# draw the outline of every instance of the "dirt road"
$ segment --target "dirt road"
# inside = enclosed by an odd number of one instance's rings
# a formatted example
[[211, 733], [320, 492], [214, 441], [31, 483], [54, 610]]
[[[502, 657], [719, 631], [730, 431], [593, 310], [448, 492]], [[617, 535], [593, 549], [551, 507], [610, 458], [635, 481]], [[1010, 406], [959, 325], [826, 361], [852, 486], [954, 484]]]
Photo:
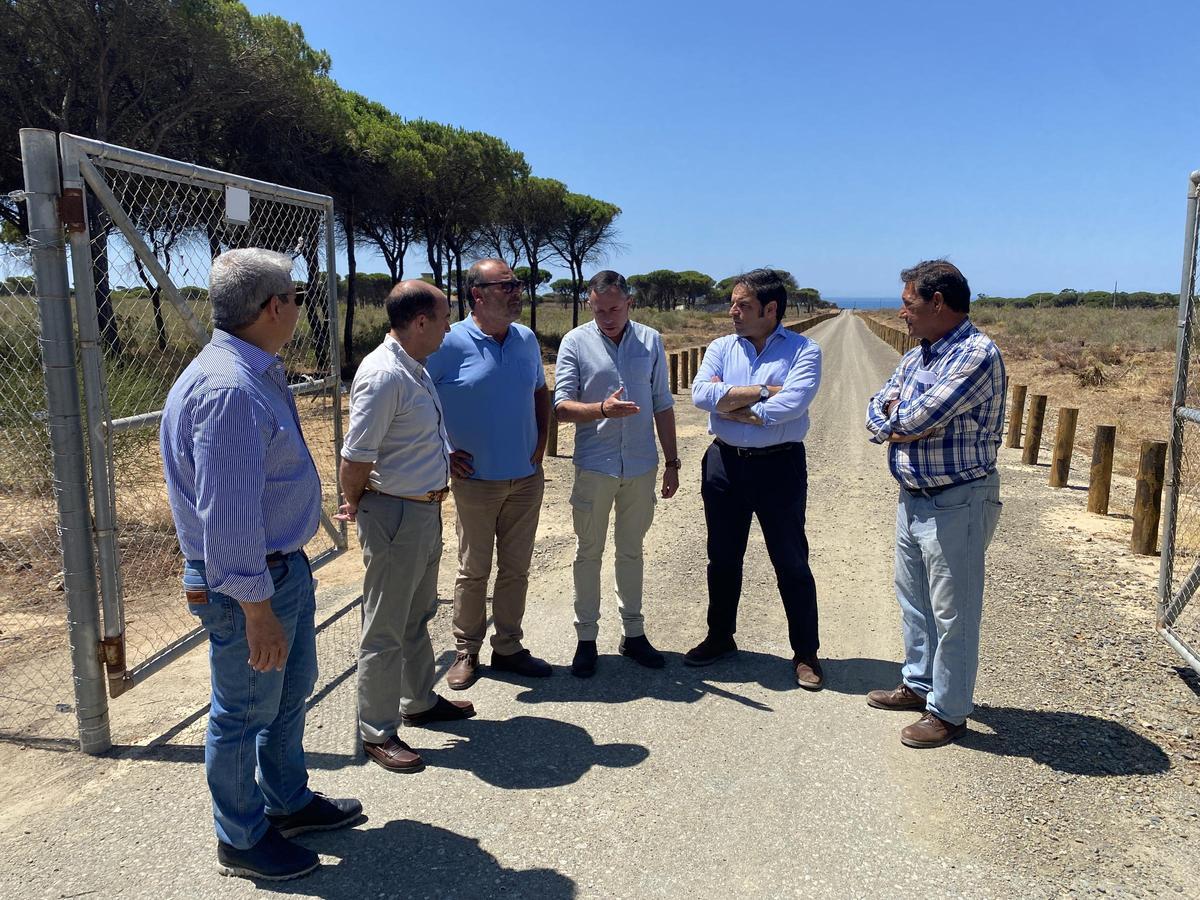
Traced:
[[[1062, 894], [1193, 895], [1197, 881], [1196, 694], [1148, 626], [1155, 564], [1120, 553], [1121, 523], [1085, 517], [1079, 492], [1050, 492], [1042, 469], [1024, 468], [1010, 451], [1001, 458], [1005, 514], [991, 554], [979, 709], [962, 744], [935, 751], [906, 750], [897, 731], [915, 717], [868, 709], [866, 690], [897, 684], [901, 646], [890, 573], [895, 490], [881, 449], [867, 442], [861, 421], [865, 400], [892, 371], [896, 355], [847, 313], [808, 332], [824, 348], [825, 372], [808, 442], [810, 474], [809, 534], [821, 603], [822, 647], [829, 687], [818, 695], [800, 691], [790, 675], [783, 614], [760, 532], [752, 532], [738, 636], [741, 657], [700, 671], [683, 667], [679, 656], [705, 633], [704, 528], [699, 498], [699, 459], [708, 442], [705, 420], [682, 395], [677, 405], [684, 486], [673, 501], [661, 501], [647, 547], [647, 633], [670, 656], [667, 670], [649, 673], [616, 655], [615, 603], [606, 597], [597, 677], [581, 683], [566, 671], [574, 645], [571, 612], [570, 458], [547, 460], [548, 485], [526, 621], [528, 646], [560, 667], [555, 677], [537, 684], [485, 678], [468, 692], [481, 715], [458, 726], [404, 734], [430, 764], [418, 777], [392, 777], [355, 754], [353, 700], [354, 615], [333, 622], [321, 636], [323, 677], [310, 718], [308, 745], [315, 789], [363, 798], [369, 821], [358, 829], [305, 839], [328, 863], [318, 874], [280, 889], [287, 894], [325, 897], [1048, 897]], [[0, 748], [8, 806], [0, 817], [0, 895], [64, 897], [89, 893], [134, 897], [250, 896], [254, 885], [216, 876], [202, 764], [205, 664], [202, 651], [177, 664], [161, 683], [142, 686], [114, 706], [126, 745], [110, 760], [42, 749]], [[352, 598], [358, 563], [351, 557], [321, 576], [327, 603]], [[452, 657], [446, 604], [431, 628], [443, 668]], [[449, 518], [440, 594], [449, 596], [453, 579], [453, 534]]]

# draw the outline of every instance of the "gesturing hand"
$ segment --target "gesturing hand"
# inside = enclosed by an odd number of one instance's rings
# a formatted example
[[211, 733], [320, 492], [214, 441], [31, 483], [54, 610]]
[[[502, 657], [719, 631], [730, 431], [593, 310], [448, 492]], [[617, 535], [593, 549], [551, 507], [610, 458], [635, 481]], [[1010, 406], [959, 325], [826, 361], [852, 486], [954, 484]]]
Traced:
[[625, 389], [622, 385], [614, 393], [600, 403], [601, 417], [612, 418], [621, 418], [637, 414], [641, 409], [636, 403], [620, 399]]
[[452, 477], [463, 478], [470, 478], [474, 473], [474, 469], [471, 464], [473, 460], [473, 455], [463, 450], [455, 450], [450, 455], [451, 471]]

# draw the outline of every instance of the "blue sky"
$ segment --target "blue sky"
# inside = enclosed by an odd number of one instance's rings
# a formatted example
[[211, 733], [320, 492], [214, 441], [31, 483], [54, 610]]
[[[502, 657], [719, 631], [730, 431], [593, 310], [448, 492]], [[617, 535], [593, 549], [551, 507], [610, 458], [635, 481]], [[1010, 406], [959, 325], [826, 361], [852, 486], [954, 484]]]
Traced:
[[[626, 248], [607, 263], [628, 274], [659, 268], [698, 269], [718, 278], [761, 264], [786, 268], [827, 296], [890, 296], [898, 293], [898, 269], [925, 257], [946, 256], [961, 266], [976, 292], [1007, 296], [1061, 288], [1178, 291], [1187, 174], [1200, 166], [1200, 114], [1194, 93], [1200, 70], [1194, 43], [1196, 2], [1079, 0], [968, 2], [651, 2], [357, 2], [250, 0], [248, 7], [298, 21], [311, 44], [331, 52], [335, 79], [407, 116], [429, 118], [495, 134], [523, 152], [535, 172], [622, 207], [618, 230]], [[428, 268], [413, 256], [409, 270]]]

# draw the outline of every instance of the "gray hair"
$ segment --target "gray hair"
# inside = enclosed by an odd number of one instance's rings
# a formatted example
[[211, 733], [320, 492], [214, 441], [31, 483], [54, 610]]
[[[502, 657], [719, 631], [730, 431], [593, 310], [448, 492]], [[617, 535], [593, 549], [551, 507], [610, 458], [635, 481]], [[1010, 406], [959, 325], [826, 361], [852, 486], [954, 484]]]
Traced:
[[292, 280], [292, 260], [288, 255], [260, 248], [231, 249], [219, 255], [210, 266], [209, 291], [214, 327], [232, 333], [254, 322], [259, 315], [264, 304], [273, 295], [288, 296], [296, 289]]

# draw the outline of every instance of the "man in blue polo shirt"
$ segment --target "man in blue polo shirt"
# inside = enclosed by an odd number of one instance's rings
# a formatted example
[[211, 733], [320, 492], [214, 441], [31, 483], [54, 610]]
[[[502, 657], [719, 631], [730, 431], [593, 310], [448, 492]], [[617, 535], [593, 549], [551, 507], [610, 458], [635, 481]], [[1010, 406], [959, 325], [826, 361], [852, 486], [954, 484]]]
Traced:
[[460, 568], [455, 586], [453, 628], [458, 656], [447, 674], [447, 684], [456, 691], [469, 687], [478, 678], [479, 654], [487, 629], [486, 595], [494, 551], [498, 570], [492, 601], [494, 628], [491, 663], [496, 669], [540, 678], [551, 674], [550, 666], [521, 646], [530, 565], [543, 494], [544, 478], [541, 464], [547, 442], [550, 402], [537, 338], [531, 330], [516, 323], [522, 307], [521, 284], [504, 261], [488, 258], [472, 265], [464, 282], [473, 309], [470, 316], [452, 327], [439, 350], [428, 358], [426, 368], [438, 391], [451, 444], [451, 487], [456, 507]]
[[691, 388], [695, 406], [710, 413], [709, 428], [715, 439], [702, 461], [702, 497], [708, 533], [708, 635], [683, 658], [686, 665], [706, 665], [738, 652], [733, 638], [742, 583], [742, 570], [752, 517], [758, 518], [787, 618], [794, 673], [798, 686], [818, 691], [825, 681], [817, 655], [819, 645], [816, 585], [808, 562], [809, 550], [805, 532], [807, 489], [806, 453], [803, 442], [809, 427], [809, 408], [820, 386], [821, 348], [812, 340], [781, 327], [787, 299], [786, 286], [774, 270], [758, 269], [736, 277], [729, 310], [736, 334], [716, 339], [709, 347]]

